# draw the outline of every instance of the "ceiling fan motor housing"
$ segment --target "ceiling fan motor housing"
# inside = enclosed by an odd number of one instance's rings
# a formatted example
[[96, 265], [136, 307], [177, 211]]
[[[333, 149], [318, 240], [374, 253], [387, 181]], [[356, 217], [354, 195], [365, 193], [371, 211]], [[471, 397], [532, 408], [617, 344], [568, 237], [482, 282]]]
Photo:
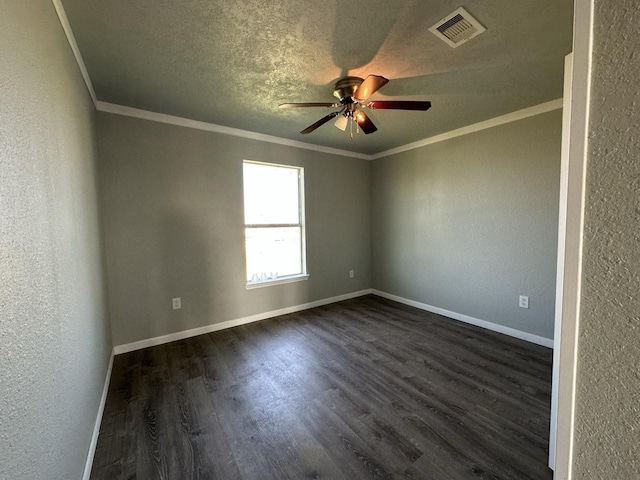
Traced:
[[349, 76], [340, 79], [336, 82], [333, 93], [335, 97], [337, 97], [343, 105], [348, 104], [354, 103], [353, 96], [362, 82], [363, 82], [363, 79], [359, 77]]

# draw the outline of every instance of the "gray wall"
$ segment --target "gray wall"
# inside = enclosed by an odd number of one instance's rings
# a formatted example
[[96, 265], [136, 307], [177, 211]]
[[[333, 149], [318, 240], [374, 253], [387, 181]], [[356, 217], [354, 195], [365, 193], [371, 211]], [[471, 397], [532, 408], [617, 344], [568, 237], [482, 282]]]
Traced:
[[[370, 162], [109, 114], [99, 113], [98, 118], [99, 150], [110, 306], [114, 343], [118, 345], [370, 288]], [[304, 166], [305, 170], [308, 281], [251, 290], [245, 288], [242, 171], [243, 159]], [[182, 310], [171, 310], [171, 297], [182, 297]], [[348, 279], [348, 269], [355, 269], [355, 279]]]
[[47, 0], [1, 0], [0, 6], [0, 206], [0, 479], [81, 479], [102, 390], [111, 348], [104, 287], [95, 171], [94, 110], [51, 2]]
[[596, 0], [595, 7], [593, 66], [587, 173], [581, 314], [579, 322], [574, 479], [640, 479], [640, 132], [640, 64], [638, 57], [640, 42], [637, 26], [640, 21], [640, 11], [636, 0], [620, 0], [613, 9], [611, 2]]
[[[553, 338], [561, 128], [561, 110], [551, 112], [448, 140], [374, 161], [372, 175], [372, 214], [373, 288], [430, 305], [548, 338]], [[518, 298], [521, 294], [530, 296], [530, 309], [518, 308]]]

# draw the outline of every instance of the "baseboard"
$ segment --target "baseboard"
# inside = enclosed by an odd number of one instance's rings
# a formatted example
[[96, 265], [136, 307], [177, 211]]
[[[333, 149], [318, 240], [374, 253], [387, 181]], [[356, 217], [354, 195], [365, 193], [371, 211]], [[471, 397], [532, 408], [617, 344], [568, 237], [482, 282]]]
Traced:
[[89, 480], [95, 454], [101, 424], [109, 388], [115, 353], [113, 349], [112, 350], [109, 362], [102, 394], [97, 414], [91, 441], [83, 473], [83, 480]]
[[252, 315], [214, 324], [160, 336], [125, 344], [114, 346], [114, 352], [116, 355], [163, 344], [192, 337], [238, 326], [282, 315], [296, 312], [341, 301], [358, 297], [372, 293], [371, 288], [359, 291], [323, 299], [316, 301]]
[[115, 355], [126, 353], [141, 349], [164, 344], [196, 336], [247, 324], [282, 315], [296, 312], [341, 301], [350, 299], [369, 294], [373, 294], [414, 307], [493, 331], [504, 334], [542, 346], [553, 348], [553, 340], [469, 316], [394, 295], [375, 289], [366, 289], [359, 291], [275, 310], [196, 328], [125, 344], [115, 346], [113, 350]]
[[401, 297], [378, 290], [372, 289], [370, 293], [423, 310], [445, 316], [460, 321], [513, 337], [546, 347], [553, 348], [554, 343], [552, 339], [547, 338], [497, 324], [462, 314]]

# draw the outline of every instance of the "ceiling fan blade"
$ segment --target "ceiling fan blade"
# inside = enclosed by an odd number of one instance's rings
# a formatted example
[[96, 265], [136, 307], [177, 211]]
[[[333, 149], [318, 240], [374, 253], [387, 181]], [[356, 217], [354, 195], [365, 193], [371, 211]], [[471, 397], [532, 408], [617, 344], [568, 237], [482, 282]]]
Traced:
[[279, 108], [290, 108], [311, 107], [339, 107], [341, 103], [319, 102], [308, 102], [306, 103], [284, 103], [279, 105]]
[[356, 121], [365, 134], [373, 133], [373, 132], [377, 131], [377, 128], [366, 114], [359, 110], [354, 114]]
[[302, 134], [307, 134], [313, 132], [313, 131], [341, 113], [341, 111], [336, 111], [327, 115], [308, 127], [300, 132]]
[[427, 111], [431, 106], [431, 101], [371, 101], [366, 104], [367, 107], [373, 109], [389, 109], [412, 110]]
[[360, 101], [364, 100], [368, 98], [374, 93], [387, 83], [390, 81], [384, 77], [376, 75], [369, 75], [360, 85], [352, 97]]

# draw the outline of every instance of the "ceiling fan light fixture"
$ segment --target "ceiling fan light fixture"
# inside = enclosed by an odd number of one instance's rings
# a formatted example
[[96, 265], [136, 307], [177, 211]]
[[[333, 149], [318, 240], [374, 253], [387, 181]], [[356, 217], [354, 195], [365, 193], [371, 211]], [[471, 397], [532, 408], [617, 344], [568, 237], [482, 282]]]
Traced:
[[336, 120], [334, 123], [335, 127], [343, 131], [345, 131], [348, 124], [348, 120], [347, 116], [343, 115], [340, 115]]

